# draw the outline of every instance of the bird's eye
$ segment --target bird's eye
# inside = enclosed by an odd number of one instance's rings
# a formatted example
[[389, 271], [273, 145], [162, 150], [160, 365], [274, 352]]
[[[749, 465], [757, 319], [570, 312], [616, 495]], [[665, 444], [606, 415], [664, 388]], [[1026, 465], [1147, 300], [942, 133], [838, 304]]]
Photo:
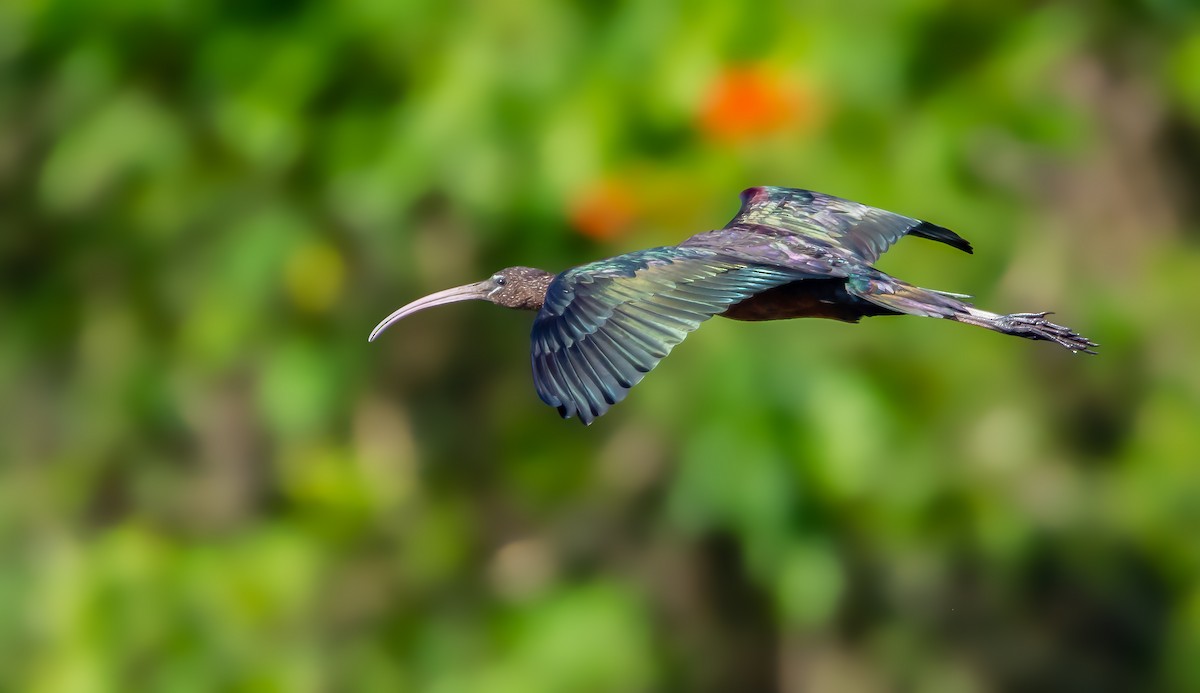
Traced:
[[494, 279], [494, 283], [498, 286], [504, 286], [506, 283], [506, 278], [502, 276], [496, 276]]

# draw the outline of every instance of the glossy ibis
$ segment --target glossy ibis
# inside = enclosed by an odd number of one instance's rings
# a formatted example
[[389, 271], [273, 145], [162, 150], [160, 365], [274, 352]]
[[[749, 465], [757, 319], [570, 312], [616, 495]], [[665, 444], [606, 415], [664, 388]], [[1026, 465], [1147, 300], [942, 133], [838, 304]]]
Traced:
[[749, 321], [820, 317], [856, 323], [861, 317], [903, 314], [947, 319], [1029, 339], [1052, 341], [1072, 351], [1090, 353], [1098, 345], [1067, 328], [1045, 320], [1046, 312], [1002, 315], [981, 310], [964, 301], [968, 296], [920, 288], [890, 276], [871, 266], [885, 250], [905, 235], [923, 237], [972, 253], [972, 246], [955, 232], [930, 223], [817, 192], [777, 187], [755, 187], [742, 192], [740, 211], [723, 229], [696, 234], [677, 246], [650, 248], [587, 264], [556, 274], [530, 267], [508, 267], [482, 281], [429, 295], [394, 311], [371, 332], [370, 341], [399, 319], [430, 307], [479, 298], [505, 307], [537, 311], [532, 330], [532, 367], [536, 392], [565, 418], [578, 415], [585, 425], [602, 415], [693, 330], [713, 315]]

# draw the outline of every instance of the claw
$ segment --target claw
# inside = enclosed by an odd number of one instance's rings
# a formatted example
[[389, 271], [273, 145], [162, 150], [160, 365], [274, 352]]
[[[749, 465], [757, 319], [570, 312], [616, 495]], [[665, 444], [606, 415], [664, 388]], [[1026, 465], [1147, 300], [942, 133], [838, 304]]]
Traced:
[[1052, 341], [1076, 353], [1096, 354], [1095, 348], [1099, 345], [1068, 328], [1048, 321], [1044, 319], [1050, 312], [1018, 313], [1005, 316], [999, 321], [1005, 331], [1036, 340]]

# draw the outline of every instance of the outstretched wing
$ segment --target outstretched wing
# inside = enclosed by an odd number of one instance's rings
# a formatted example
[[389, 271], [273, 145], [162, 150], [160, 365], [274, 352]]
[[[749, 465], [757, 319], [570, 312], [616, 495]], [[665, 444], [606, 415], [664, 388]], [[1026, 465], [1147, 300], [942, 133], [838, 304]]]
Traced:
[[853, 253], [866, 262], [872, 263], [893, 244], [905, 235], [913, 235], [941, 242], [969, 253], [973, 251], [970, 243], [952, 231], [930, 223], [829, 195], [806, 190], [777, 187], [754, 187], [741, 192], [742, 206], [737, 214], [725, 228], [752, 226], [766, 227], [822, 240]]
[[587, 425], [616, 403], [692, 331], [704, 321], [760, 291], [809, 276], [794, 269], [754, 265], [724, 257], [715, 251], [701, 248], [664, 247], [642, 250], [569, 270], [555, 278], [532, 328], [532, 363], [535, 386], [541, 399], [557, 409], [565, 419], [577, 415]]

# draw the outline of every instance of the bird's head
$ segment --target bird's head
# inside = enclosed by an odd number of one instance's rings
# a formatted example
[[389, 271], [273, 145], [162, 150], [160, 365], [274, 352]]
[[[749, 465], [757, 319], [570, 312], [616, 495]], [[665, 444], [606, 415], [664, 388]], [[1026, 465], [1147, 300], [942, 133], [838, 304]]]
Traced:
[[555, 275], [541, 269], [517, 266], [501, 270], [484, 280], [431, 294], [410, 303], [395, 311], [377, 325], [371, 333], [368, 341], [374, 341], [383, 331], [402, 318], [432, 307], [468, 300], [485, 300], [508, 308], [528, 310], [539, 310], [544, 302], [548, 288]]

